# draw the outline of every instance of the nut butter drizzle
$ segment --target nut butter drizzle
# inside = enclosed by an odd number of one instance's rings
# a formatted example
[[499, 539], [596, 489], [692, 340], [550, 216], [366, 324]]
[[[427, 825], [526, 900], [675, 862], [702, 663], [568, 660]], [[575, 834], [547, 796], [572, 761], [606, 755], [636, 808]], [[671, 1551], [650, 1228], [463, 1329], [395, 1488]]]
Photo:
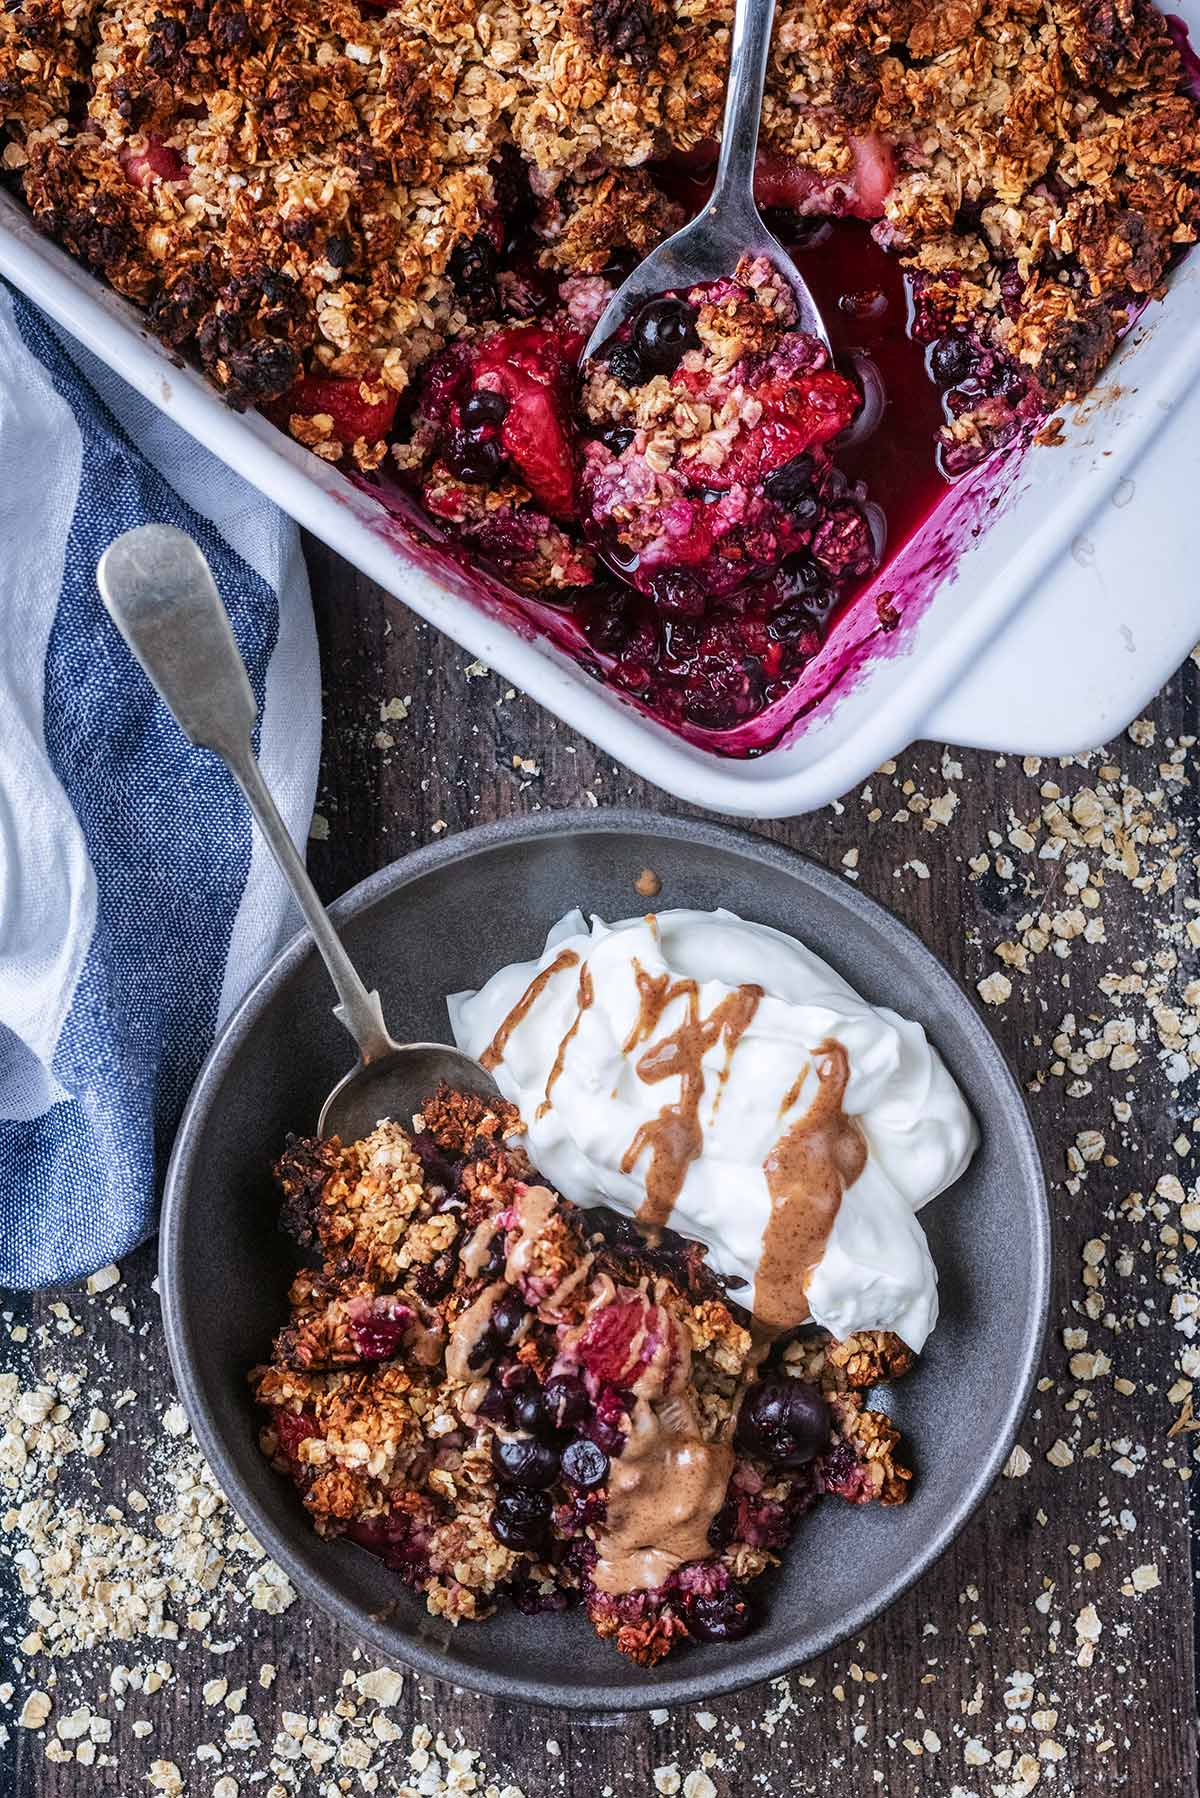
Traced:
[[563, 1069], [566, 1053], [581, 1024], [584, 1014], [593, 1002], [594, 992], [590, 971], [586, 963], [580, 963], [577, 1012], [573, 1021], [561, 1040], [544, 1090], [544, 1094], [535, 1115], [539, 1121], [550, 1109], [552, 1091]]
[[653, 1035], [669, 1005], [682, 996], [686, 1002], [686, 1014], [676, 1029], [652, 1043], [635, 1065], [639, 1078], [648, 1085], [676, 1076], [682, 1081], [679, 1096], [638, 1128], [621, 1161], [621, 1172], [629, 1173], [647, 1149], [651, 1160], [645, 1182], [646, 1195], [637, 1213], [639, 1222], [651, 1230], [665, 1227], [681, 1191], [691, 1162], [701, 1154], [704, 1132], [699, 1115], [705, 1084], [702, 1057], [723, 1038], [726, 1058], [719, 1079], [718, 1096], [726, 1081], [736, 1047], [755, 1014], [764, 990], [756, 985], [742, 985], [727, 994], [706, 1018], [700, 1015], [698, 982], [687, 978], [673, 979], [669, 973], [649, 975], [635, 959], [634, 968], [639, 996], [639, 1013], [622, 1051], [627, 1055]]
[[643, 1358], [648, 1330], [656, 1332], [655, 1349], [632, 1384], [634, 1402], [622, 1451], [611, 1460], [604, 1521], [596, 1536], [598, 1555], [591, 1577], [598, 1590], [614, 1595], [658, 1587], [679, 1565], [711, 1554], [708, 1531], [725, 1497], [734, 1462], [733, 1451], [726, 1440], [706, 1441], [688, 1390], [693, 1341], [686, 1325], [658, 1301], [649, 1304], [642, 1329], [629, 1344], [631, 1362]]
[[[704, 1442], [693, 1417], [673, 1419], [675, 1428], [643, 1398], [636, 1398], [629, 1432], [622, 1453], [612, 1461], [607, 1490], [607, 1517], [598, 1538], [599, 1554], [591, 1576], [598, 1590], [615, 1595], [659, 1586], [680, 1564], [712, 1554], [707, 1532], [724, 1499], [733, 1465], [733, 1449], [725, 1442]], [[681, 1403], [663, 1406], [664, 1413], [689, 1410]]]
[[479, 1058], [481, 1066], [490, 1071], [502, 1061], [510, 1036], [528, 1014], [551, 979], [566, 968], [578, 964], [579, 957], [574, 950], [564, 949], [543, 969], [538, 972], [528, 986], [521, 998], [502, 1021], [489, 1045]]
[[861, 1175], [867, 1158], [867, 1146], [859, 1124], [842, 1109], [850, 1068], [844, 1045], [827, 1040], [814, 1049], [812, 1059], [819, 1085], [812, 1104], [781, 1137], [763, 1164], [772, 1210], [763, 1235], [752, 1306], [755, 1319], [766, 1331], [784, 1331], [808, 1318], [807, 1279], [824, 1251], [845, 1192]]

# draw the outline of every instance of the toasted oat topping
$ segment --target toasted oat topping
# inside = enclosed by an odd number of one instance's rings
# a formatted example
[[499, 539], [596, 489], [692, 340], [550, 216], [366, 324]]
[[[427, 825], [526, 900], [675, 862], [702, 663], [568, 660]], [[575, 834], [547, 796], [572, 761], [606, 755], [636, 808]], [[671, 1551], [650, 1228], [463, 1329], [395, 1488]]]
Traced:
[[[617, 249], [642, 254], [678, 220], [679, 209], [651, 179], [647, 164], [704, 153], [718, 132], [731, 7], [700, 0], [557, 0], [522, 8], [501, 0], [400, 0], [386, 5], [304, 0], [16, 0], [0, 14], [0, 116], [7, 134], [3, 155], [40, 223], [121, 290], [150, 306], [155, 326], [170, 343], [189, 346], [236, 403], [273, 400], [305, 373], [349, 375], [396, 394], [435, 347], [474, 328], [502, 217], [531, 206], [545, 266], [560, 272], [598, 273]], [[1058, 399], [1083, 392], [1104, 363], [1133, 298], [1155, 292], [1172, 252], [1195, 237], [1200, 138], [1175, 47], [1162, 16], [1144, 0], [974, 1], [892, 0], [865, 10], [848, 0], [782, 0], [764, 114], [765, 165], [783, 203], [803, 212], [859, 211], [921, 277], [921, 305], [944, 322], [978, 325]], [[301, 439], [328, 454], [318, 415], [293, 411]], [[379, 464], [378, 438], [365, 431], [354, 446], [364, 467]]]

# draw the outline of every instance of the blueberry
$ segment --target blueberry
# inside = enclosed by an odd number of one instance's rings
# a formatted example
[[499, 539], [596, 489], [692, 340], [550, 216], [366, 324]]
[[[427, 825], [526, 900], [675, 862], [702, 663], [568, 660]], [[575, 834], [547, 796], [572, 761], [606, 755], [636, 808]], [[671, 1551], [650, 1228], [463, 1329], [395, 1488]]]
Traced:
[[492, 1462], [497, 1479], [504, 1485], [527, 1491], [540, 1491], [552, 1485], [559, 1475], [559, 1456], [552, 1447], [531, 1437], [505, 1439], [496, 1436], [492, 1444]]
[[605, 359], [610, 373], [624, 388], [631, 388], [640, 386], [646, 378], [640, 358], [632, 345], [627, 343], [619, 343], [611, 349]]
[[632, 622], [632, 604], [628, 590], [614, 590], [592, 605], [584, 627], [589, 641], [599, 651], [615, 654], [623, 650], [629, 639]]
[[550, 1512], [550, 1502], [544, 1493], [518, 1490], [504, 1492], [500, 1495], [490, 1525], [492, 1532], [503, 1545], [516, 1551], [535, 1552], [543, 1545]]
[[791, 638], [807, 636], [823, 628], [836, 600], [836, 594], [815, 560], [806, 550], [789, 558], [781, 567], [773, 583], [779, 602], [771, 612], [767, 630], [772, 641], [785, 642]]
[[694, 310], [680, 300], [666, 297], [648, 302], [638, 315], [633, 331], [633, 342], [642, 367], [651, 374], [666, 374], [674, 371], [687, 350], [698, 347]]
[[634, 439], [636, 432], [629, 427], [611, 426], [598, 432], [599, 440], [618, 458]]
[[953, 386], [964, 379], [970, 372], [972, 360], [968, 342], [960, 335], [953, 334], [940, 338], [932, 347], [929, 354], [930, 370], [935, 380], [942, 386]]
[[497, 303], [495, 283], [497, 272], [497, 254], [494, 246], [485, 233], [479, 233], [470, 240], [456, 245], [449, 258], [448, 271], [457, 291], [467, 299], [472, 311], [493, 311]]
[[707, 1531], [707, 1538], [711, 1547], [719, 1553], [735, 1538], [738, 1522], [738, 1504], [736, 1499], [727, 1499], [717, 1512]]
[[784, 1376], [759, 1381], [748, 1390], [739, 1409], [734, 1442], [740, 1450], [765, 1460], [778, 1468], [793, 1469], [806, 1465], [827, 1445], [830, 1433], [830, 1410], [820, 1392], [808, 1383]]
[[567, 1429], [583, 1423], [589, 1415], [591, 1407], [584, 1384], [579, 1377], [568, 1374], [560, 1374], [552, 1377], [545, 1385], [542, 1395], [550, 1422], [556, 1429]]
[[505, 457], [500, 444], [494, 440], [459, 436], [452, 444], [445, 459], [451, 473], [458, 479], [473, 484], [488, 484], [496, 479], [504, 465]]
[[477, 1406], [478, 1414], [491, 1422], [506, 1426], [511, 1422], [511, 1403], [510, 1396], [501, 1380], [494, 1378], [489, 1381], [485, 1394]]
[[789, 597], [817, 595], [824, 587], [824, 577], [814, 558], [806, 552], [801, 552], [788, 559], [783, 568]]
[[739, 1640], [747, 1634], [753, 1624], [753, 1616], [745, 1595], [736, 1587], [732, 1586], [710, 1597], [700, 1597], [695, 1600], [690, 1614], [689, 1625], [692, 1635], [701, 1640], [718, 1642]]
[[497, 1280], [503, 1274], [506, 1263], [506, 1238], [504, 1232], [500, 1231], [493, 1236], [488, 1245], [487, 1259], [479, 1270], [481, 1279], [491, 1282]]
[[680, 570], [671, 569], [657, 574], [650, 580], [650, 596], [658, 612], [670, 619], [702, 617], [707, 606], [703, 589], [694, 577]]
[[514, 1421], [520, 1429], [536, 1435], [545, 1432], [549, 1422], [542, 1390], [535, 1383], [517, 1394], [513, 1406]]
[[351, 243], [345, 235], [335, 232], [328, 235], [325, 241], [324, 252], [325, 258], [333, 268], [340, 270], [346, 266], [351, 257]]
[[563, 1477], [574, 1486], [586, 1491], [600, 1486], [607, 1480], [610, 1466], [609, 1458], [597, 1444], [586, 1438], [579, 1438], [568, 1445], [563, 1452], [561, 1466]]
[[502, 424], [510, 408], [510, 402], [502, 393], [486, 389], [476, 389], [461, 403], [460, 416], [464, 428], [470, 430]]
[[789, 508], [810, 495], [813, 470], [813, 458], [805, 453], [800, 453], [773, 470], [763, 481], [763, 495], [780, 507]]
[[527, 1315], [527, 1309], [519, 1294], [509, 1290], [498, 1299], [492, 1310], [487, 1331], [495, 1342], [504, 1345], [510, 1344], [516, 1336]]

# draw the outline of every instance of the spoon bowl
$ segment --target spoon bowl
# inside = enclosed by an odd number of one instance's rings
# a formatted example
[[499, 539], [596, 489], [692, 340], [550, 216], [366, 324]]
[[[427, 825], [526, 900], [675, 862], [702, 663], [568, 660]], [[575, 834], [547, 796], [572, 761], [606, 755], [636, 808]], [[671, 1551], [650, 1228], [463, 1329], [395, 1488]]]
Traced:
[[480, 1064], [449, 1045], [425, 1042], [398, 1045], [387, 1030], [378, 993], [366, 989], [320, 899], [261, 774], [251, 743], [257, 707], [229, 620], [202, 550], [185, 532], [155, 523], [122, 534], [105, 550], [96, 574], [104, 605], [134, 655], [192, 743], [218, 754], [238, 782], [310, 929], [339, 997], [333, 1013], [358, 1045], [361, 1061], [338, 1082], [321, 1107], [317, 1132], [355, 1141], [388, 1117], [406, 1124], [444, 1079], [457, 1088], [491, 1098], [500, 1096], [495, 1082]]
[[716, 191], [705, 210], [656, 248], [631, 273], [612, 298], [591, 334], [581, 360], [585, 364], [597, 355], [648, 302], [666, 293], [709, 284], [733, 275], [742, 259], [766, 260], [786, 284], [796, 307], [795, 329], [816, 337], [833, 357], [828, 332], [812, 294], [786, 250], [766, 227], [750, 194], [736, 204], [721, 200]]
[[490, 1099], [500, 1097], [495, 1081], [475, 1060], [458, 1050], [438, 1043], [420, 1042], [404, 1045], [351, 1069], [336, 1085], [325, 1100], [320, 1113], [317, 1132], [322, 1138], [336, 1136], [346, 1143], [357, 1141], [387, 1117], [407, 1124], [443, 1081], [458, 1091]]
[[712, 194], [702, 212], [648, 255], [621, 285], [596, 324], [582, 355], [586, 365], [645, 303], [668, 292], [708, 284], [733, 275], [742, 259], [764, 259], [776, 270], [792, 294], [796, 309], [795, 327], [819, 339], [833, 359], [829, 336], [813, 296], [788, 253], [763, 223], [754, 196], [754, 174], [764, 87], [776, 0], [737, 0], [720, 155]]

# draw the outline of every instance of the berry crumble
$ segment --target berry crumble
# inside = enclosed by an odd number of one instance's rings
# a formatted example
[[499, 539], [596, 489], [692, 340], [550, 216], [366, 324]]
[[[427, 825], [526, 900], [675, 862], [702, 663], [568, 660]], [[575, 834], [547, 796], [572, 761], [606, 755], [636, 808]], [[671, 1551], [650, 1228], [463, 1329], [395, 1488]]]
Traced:
[[430, 1612], [454, 1622], [485, 1617], [504, 1599], [531, 1613], [582, 1604], [597, 1633], [640, 1664], [652, 1665], [683, 1640], [736, 1640], [754, 1625], [750, 1584], [781, 1554], [798, 1520], [826, 1493], [854, 1502], [903, 1503], [910, 1477], [893, 1423], [866, 1403], [866, 1389], [907, 1372], [915, 1357], [895, 1335], [867, 1331], [840, 1342], [817, 1330], [777, 1338], [768, 1356], [697, 1246], [667, 1232], [656, 1248], [616, 1214], [578, 1210], [539, 1182], [520, 1145], [516, 1111], [442, 1089], [408, 1131], [386, 1122], [358, 1143], [293, 1141], [277, 1166], [287, 1228], [315, 1258], [292, 1282], [290, 1318], [251, 1384], [267, 1415], [261, 1445], [279, 1471], [291, 1478], [318, 1532], [358, 1542], [424, 1597]]
[[331, 0], [11, 0], [0, 13], [2, 163], [41, 227], [141, 305], [163, 340], [197, 360], [235, 406], [257, 405], [321, 457], [421, 505], [433, 529], [526, 604], [554, 609], [585, 664], [668, 724], [695, 733], [735, 732], [794, 686], [831, 627], [964, 473], [1094, 384], [1123, 331], [1197, 232], [1200, 128], [1180, 47], [1149, 0], [879, 0], [781, 0], [764, 109], [758, 199], [817, 294], [834, 341], [835, 367], [793, 329], [762, 269], [743, 267], [732, 284], [654, 300], [585, 377], [577, 361], [590, 327], [623, 274], [704, 200], [720, 120], [731, 8], [708, 0], [556, 0], [526, 8], [501, 0]]

